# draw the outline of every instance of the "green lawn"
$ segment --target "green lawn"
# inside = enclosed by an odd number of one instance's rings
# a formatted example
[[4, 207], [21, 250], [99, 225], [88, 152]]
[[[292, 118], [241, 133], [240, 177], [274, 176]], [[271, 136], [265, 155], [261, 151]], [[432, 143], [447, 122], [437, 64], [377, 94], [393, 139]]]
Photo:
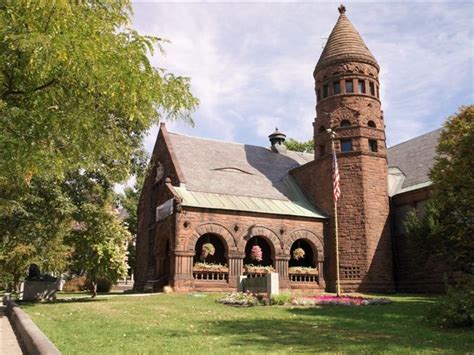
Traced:
[[234, 308], [214, 303], [217, 295], [198, 297], [188, 294], [158, 295], [146, 297], [124, 297], [120, 296], [72, 302], [59, 301], [53, 304], [22, 305], [35, 322], [58, 347], [64, 353], [104, 354], [117, 353], [209, 352], [216, 353], [243, 352], [249, 353], [342, 352], [466, 352], [474, 351], [474, 331], [468, 330], [438, 331], [422, 319], [433, 298], [418, 296], [393, 296], [394, 304], [381, 306], [304, 308], [279, 306], [246, 308]]

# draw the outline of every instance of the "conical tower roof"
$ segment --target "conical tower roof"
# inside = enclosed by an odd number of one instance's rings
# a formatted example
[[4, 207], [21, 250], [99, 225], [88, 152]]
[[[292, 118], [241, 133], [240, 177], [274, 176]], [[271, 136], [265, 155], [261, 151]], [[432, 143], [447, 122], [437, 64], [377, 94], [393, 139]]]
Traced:
[[316, 70], [331, 64], [350, 61], [359, 61], [373, 65], [379, 69], [377, 62], [366, 45], [358, 32], [354, 27], [345, 14], [346, 9], [342, 4], [339, 8], [340, 15], [329, 37], [317, 64], [316, 66]]

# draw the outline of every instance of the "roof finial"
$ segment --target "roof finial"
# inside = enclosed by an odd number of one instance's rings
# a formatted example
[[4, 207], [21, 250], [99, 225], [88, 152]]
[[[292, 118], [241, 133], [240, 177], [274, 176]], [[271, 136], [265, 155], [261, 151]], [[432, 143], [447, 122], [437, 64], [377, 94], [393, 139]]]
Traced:
[[338, 8], [338, 10], [341, 15], [345, 13], [346, 11], [346, 9], [344, 5], [342, 3]]

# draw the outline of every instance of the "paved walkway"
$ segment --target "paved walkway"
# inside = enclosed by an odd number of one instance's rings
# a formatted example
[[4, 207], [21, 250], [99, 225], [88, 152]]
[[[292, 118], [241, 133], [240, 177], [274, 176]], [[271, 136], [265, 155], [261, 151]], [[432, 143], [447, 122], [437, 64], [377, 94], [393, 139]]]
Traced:
[[15, 334], [7, 317], [5, 313], [5, 306], [0, 306], [0, 355], [12, 355], [23, 354]]

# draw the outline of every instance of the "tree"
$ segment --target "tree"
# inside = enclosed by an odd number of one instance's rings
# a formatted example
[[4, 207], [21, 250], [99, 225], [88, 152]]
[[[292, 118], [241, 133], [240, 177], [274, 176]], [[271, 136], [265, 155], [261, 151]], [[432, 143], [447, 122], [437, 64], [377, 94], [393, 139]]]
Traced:
[[0, 229], [2, 233], [2, 242], [0, 246], [0, 272], [4, 278], [3, 282], [11, 283], [13, 291], [18, 291], [19, 282], [26, 272], [30, 263], [36, 263], [43, 269], [53, 272], [60, 273], [65, 270], [71, 251], [69, 247], [64, 244], [64, 239], [70, 230], [74, 206], [62, 189], [57, 180], [48, 180], [35, 177], [31, 182], [29, 191], [15, 204], [10, 213], [0, 218]]
[[74, 2], [64, 0], [48, 1], [19, 0], [0, 2], [0, 117], [0, 188], [2, 205], [14, 204], [33, 176], [62, 177], [72, 170], [100, 171], [116, 181], [124, 181], [131, 171], [136, 157], [142, 155], [142, 139], [147, 130], [162, 118], [179, 119], [192, 123], [190, 113], [198, 103], [190, 92], [189, 79], [171, 74], [161, 68], [153, 68], [147, 55], [152, 55], [155, 49], [161, 52], [164, 39], [141, 35], [130, 27], [132, 10], [129, 0], [78, 1]]
[[448, 118], [440, 135], [437, 153], [436, 161], [430, 173], [430, 177], [434, 186], [433, 196], [424, 216], [419, 218], [412, 214], [408, 220], [407, 226], [409, 235], [413, 236], [427, 252], [442, 255], [453, 266], [470, 273], [474, 272], [474, 209], [472, 205], [474, 200], [474, 106], [461, 107], [458, 113]]
[[[172, 74], [161, 68], [154, 68], [148, 59], [156, 49], [162, 54], [165, 41], [160, 38], [141, 35], [130, 27], [132, 11], [130, 0], [74, 1], [61, 0], [51, 1], [18, 0], [0, 2], [0, 149], [0, 228], [3, 242], [0, 251], [1, 266], [9, 265], [16, 273], [13, 279], [18, 280], [27, 264], [36, 259], [43, 260], [43, 265], [51, 270], [60, 266], [48, 265], [47, 260], [53, 260], [55, 264], [65, 259], [59, 251], [67, 248], [58, 236], [64, 234], [67, 226], [61, 218], [53, 218], [43, 202], [36, 207], [31, 203], [38, 195], [34, 180], [46, 182], [44, 189], [59, 194], [57, 187], [65, 188], [70, 181], [64, 182], [67, 177], [92, 174], [103, 183], [102, 189], [109, 192], [113, 183], [125, 181], [131, 173], [135, 173], [144, 157], [142, 141], [148, 129], [162, 119], [180, 119], [192, 124], [191, 114], [198, 102], [190, 92], [189, 79]], [[95, 186], [88, 186], [86, 203], [67, 191], [65, 199], [79, 208], [73, 217], [87, 228], [77, 230], [72, 235], [85, 237], [100, 256], [94, 258], [98, 271], [88, 264], [87, 268], [92, 273], [112, 273], [111, 265], [104, 266], [102, 259], [106, 253], [115, 260], [120, 260], [121, 249], [113, 250], [112, 241], [119, 243], [127, 234], [113, 216], [112, 203], [93, 200]], [[69, 238], [70, 245], [77, 248], [75, 255], [86, 247], [73, 238]], [[120, 273], [120, 262], [115, 262], [116, 272]], [[44, 244], [36, 243], [37, 240], [52, 241]], [[45, 255], [55, 249], [58, 253]], [[48, 223], [49, 232], [43, 228]], [[54, 225], [62, 232], [54, 231]], [[51, 217], [51, 223], [45, 220]]]
[[68, 242], [74, 250], [72, 268], [80, 274], [86, 274], [90, 281], [92, 296], [95, 297], [97, 293], [97, 278], [105, 278], [113, 282], [126, 275], [127, 269], [127, 247], [131, 237], [126, 227], [120, 219], [114, 202], [115, 198], [112, 186], [104, 177], [94, 173], [76, 173], [69, 176], [66, 188], [77, 209], [74, 214], [75, 226], [68, 238]]
[[311, 138], [311, 140], [301, 142], [291, 138], [284, 143], [288, 150], [294, 151], [301, 152], [311, 153], [314, 152], [314, 142]]

